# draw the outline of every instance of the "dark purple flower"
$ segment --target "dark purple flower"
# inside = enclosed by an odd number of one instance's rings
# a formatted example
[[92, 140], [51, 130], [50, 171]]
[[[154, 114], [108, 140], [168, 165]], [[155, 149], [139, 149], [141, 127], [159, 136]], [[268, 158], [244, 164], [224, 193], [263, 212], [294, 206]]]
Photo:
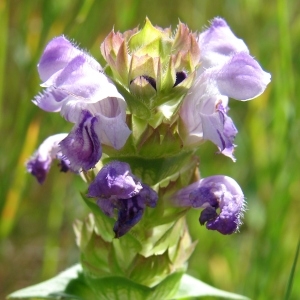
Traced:
[[59, 144], [68, 134], [57, 134], [47, 138], [39, 147], [32, 157], [27, 161], [26, 165], [27, 171], [36, 177], [37, 181], [41, 184], [44, 182], [49, 171], [53, 160], [56, 159], [60, 161], [61, 171], [63, 172], [67, 172], [69, 168], [69, 161], [64, 158], [61, 151]]
[[117, 220], [114, 227], [115, 236], [118, 238], [128, 232], [141, 219], [146, 206], [155, 207], [158, 199], [157, 193], [148, 186], [142, 183], [137, 177], [132, 174], [129, 164], [117, 161], [110, 162], [100, 170], [95, 179], [90, 185], [88, 191], [88, 197], [92, 197], [97, 199], [97, 204], [104, 213], [110, 217], [114, 217], [117, 211]]
[[[72, 170], [87, 169], [95, 166], [102, 154], [101, 148], [101, 144], [105, 144], [114, 148], [119, 149], [123, 147], [130, 133], [126, 121], [126, 103], [123, 97], [117, 90], [115, 86], [104, 74], [101, 67], [97, 61], [85, 52], [74, 45], [64, 37], [60, 36], [51, 40], [46, 47], [38, 65], [38, 70], [41, 78], [44, 82], [41, 86], [45, 88], [44, 92], [35, 97], [33, 102], [43, 110], [51, 112], [59, 112], [66, 120], [75, 124], [73, 129], [69, 136], [62, 144], [62, 152], [70, 161]], [[79, 151], [80, 145], [84, 145], [84, 149]], [[78, 152], [72, 153], [73, 149]]]
[[244, 196], [242, 191], [236, 181], [229, 177], [220, 175], [207, 177], [184, 188], [179, 191], [174, 195], [173, 202], [176, 206], [199, 208], [203, 208], [199, 220], [200, 224], [202, 225], [206, 223], [206, 227], [211, 230], [216, 230], [223, 234], [231, 234], [235, 232], [239, 229], [245, 208]]
[[197, 76], [193, 85], [184, 100], [180, 110], [180, 116], [182, 121], [180, 131], [184, 144], [188, 146], [202, 143], [203, 140], [210, 140], [217, 145], [221, 153], [235, 160], [233, 154], [234, 146], [233, 142], [237, 131], [231, 119], [227, 116], [228, 106], [228, 96], [237, 100], [248, 100], [259, 96], [265, 89], [270, 80], [270, 74], [263, 71], [257, 61], [249, 55], [249, 50], [243, 41], [234, 35], [224, 20], [220, 18], [216, 18], [211, 22], [211, 27], [199, 35], [199, 45], [201, 53], [200, 62], [200, 66], [197, 72]]

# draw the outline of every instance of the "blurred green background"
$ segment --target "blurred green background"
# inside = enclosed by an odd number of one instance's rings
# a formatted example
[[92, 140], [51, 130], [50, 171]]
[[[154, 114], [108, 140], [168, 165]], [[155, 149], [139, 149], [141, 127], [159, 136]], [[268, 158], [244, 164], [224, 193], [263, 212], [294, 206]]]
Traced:
[[[236, 179], [242, 187], [248, 202], [248, 209], [240, 233], [229, 236], [223, 236], [216, 232], [208, 231], [198, 223], [199, 211], [190, 211], [189, 222], [193, 238], [199, 240], [197, 248], [189, 264], [189, 273], [218, 288], [242, 294], [254, 299], [284, 299], [300, 233], [299, 211], [300, 179], [299, 173], [300, 163], [300, 100], [299, 70], [300, 64], [300, 7], [297, 0], [234, 1], [230, 0], [164, 0], [141, 1], [137, 0], [33, 0], [29, 1], [13, 0], [0, 0], [0, 135], [1, 139], [0, 154], [0, 223], [0, 300], [12, 291], [51, 277], [77, 261], [79, 253], [75, 245], [72, 223], [76, 218], [82, 218], [87, 214], [78, 194], [86, 188], [77, 176], [70, 174], [63, 174], [53, 167], [45, 184], [41, 187], [33, 177], [26, 174], [24, 163], [41, 141], [51, 134], [67, 131], [72, 127], [58, 115], [44, 112], [31, 103], [31, 99], [41, 90], [36, 66], [44, 46], [52, 37], [63, 34], [76, 41], [100, 61], [99, 45], [111, 29], [123, 31], [142, 24], [147, 15], [154, 25], [175, 28], [179, 20], [185, 23], [194, 31], [201, 31], [215, 15], [224, 17], [236, 35], [244, 39], [251, 52], [258, 60], [264, 69], [272, 73], [272, 82], [264, 94], [255, 100], [244, 103], [230, 100], [230, 114], [239, 130], [236, 140], [236, 163], [221, 155], [215, 155], [216, 147], [208, 142], [201, 147], [201, 172], [203, 177], [215, 174], [226, 174]], [[290, 299], [300, 299], [300, 268], [297, 264]]]

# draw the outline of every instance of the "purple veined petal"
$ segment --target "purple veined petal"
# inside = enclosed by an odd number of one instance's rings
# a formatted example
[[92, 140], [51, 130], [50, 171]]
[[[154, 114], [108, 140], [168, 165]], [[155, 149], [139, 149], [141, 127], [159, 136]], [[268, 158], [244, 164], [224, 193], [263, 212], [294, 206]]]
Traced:
[[72, 130], [67, 137], [60, 142], [61, 150], [63, 154], [70, 162], [70, 168], [74, 171], [78, 171], [82, 168], [84, 170], [88, 170], [94, 167], [100, 159], [102, 154], [102, 150], [100, 141], [98, 136], [95, 130], [95, 125], [98, 121], [96, 117], [94, 117], [87, 111], [82, 111], [81, 118], [80, 122], [74, 125]]
[[126, 163], [117, 161], [113, 161], [106, 165], [100, 170], [95, 179], [90, 185], [88, 191], [88, 197], [103, 198], [110, 199], [113, 201], [117, 199], [128, 199], [136, 195], [141, 191], [142, 187], [140, 182], [131, 172], [130, 166]]
[[232, 32], [226, 21], [221, 18], [216, 18], [212, 20], [211, 25], [208, 29], [200, 34], [198, 43], [200, 48], [201, 54], [201, 69], [206, 69], [215, 66], [221, 65], [225, 63], [231, 56], [238, 52], [243, 52], [250, 53], [245, 43], [240, 39], [235, 36]]
[[241, 52], [233, 56], [220, 70], [215, 72], [215, 78], [218, 89], [221, 94], [239, 100], [247, 100], [252, 99], [258, 96], [263, 92], [270, 81], [271, 77], [270, 73], [264, 72], [256, 60], [252, 58], [249, 54]]
[[27, 171], [36, 177], [37, 181], [41, 184], [45, 181], [47, 175], [50, 169], [53, 159], [57, 159], [61, 161], [61, 171], [67, 172], [68, 168], [68, 163], [62, 157], [60, 151], [59, 142], [67, 136], [67, 134], [63, 133], [61, 134], [57, 134], [49, 137], [40, 145], [38, 149], [31, 158], [27, 161], [26, 165]]
[[61, 112], [67, 120], [76, 123], [80, 119], [81, 113], [84, 110], [88, 111], [98, 120], [95, 123], [95, 130], [101, 143], [114, 147], [115, 149], [119, 149], [123, 147], [131, 132], [128, 127], [126, 123], [126, 102], [121, 99], [117, 98], [107, 98], [95, 103], [87, 103], [80, 101], [68, 101], [63, 107]]
[[91, 67], [97, 70], [101, 70], [101, 67], [98, 62], [86, 53], [79, 49], [63, 36], [59, 36], [51, 40], [47, 45], [43, 53], [38, 65], [38, 69], [40, 77], [43, 81], [47, 81], [52, 75], [61, 70], [74, 58], [79, 55], [85, 56], [88, 62]]
[[216, 112], [210, 115], [202, 114], [201, 112], [201, 116], [203, 131], [203, 138], [211, 141], [218, 146], [220, 152], [226, 156], [230, 157], [234, 162], [235, 160], [233, 153], [235, 146], [233, 143], [235, 137], [238, 132], [231, 118], [227, 116], [225, 110], [222, 105], [223, 104], [218, 104], [216, 108]]

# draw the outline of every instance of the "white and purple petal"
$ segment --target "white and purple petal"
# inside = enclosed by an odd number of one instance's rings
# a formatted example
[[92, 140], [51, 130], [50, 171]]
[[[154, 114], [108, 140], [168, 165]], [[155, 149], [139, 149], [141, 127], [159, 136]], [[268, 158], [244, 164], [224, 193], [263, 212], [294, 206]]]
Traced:
[[68, 134], [62, 133], [63, 134], [58, 134], [48, 137], [39, 147], [32, 157], [27, 161], [26, 165], [27, 171], [36, 177], [37, 181], [41, 184], [44, 182], [49, 171], [53, 160], [58, 159], [61, 164], [61, 171], [66, 172], [69, 166], [69, 162], [63, 158], [61, 152], [59, 144]]
[[237, 130], [231, 118], [227, 116], [224, 108], [221, 103], [216, 106], [216, 111], [210, 115], [201, 113], [201, 117], [203, 132], [203, 139], [212, 141], [213, 143], [217, 145], [221, 153], [229, 157], [234, 161], [235, 161], [233, 154], [235, 146], [233, 143], [236, 135], [238, 131]]

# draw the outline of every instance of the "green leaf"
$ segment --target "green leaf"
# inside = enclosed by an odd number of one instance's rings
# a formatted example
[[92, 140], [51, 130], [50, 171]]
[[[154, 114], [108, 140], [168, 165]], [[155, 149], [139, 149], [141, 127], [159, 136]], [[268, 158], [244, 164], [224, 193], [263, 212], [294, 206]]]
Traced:
[[178, 289], [179, 286], [181, 281], [180, 281], [182, 277], [183, 272], [175, 272], [166, 278], [159, 284], [153, 288], [153, 291], [151, 295], [148, 300], [164, 299], [166, 300], [170, 299], [174, 299], [174, 295]]
[[90, 289], [87, 284], [83, 275], [81, 266], [78, 264], [63, 272], [53, 278], [38, 284], [17, 291], [9, 295], [7, 299], [71, 299], [82, 300], [91, 299], [95, 299], [95, 296]]
[[250, 299], [244, 296], [220, 290], [209, 285], [189, 275], [185, 274], [184, 274], [181, 280], [181, 282], [178, 290], [173, 299], [186, 299], [190, 297], [194, 297], [211, 296], [220, 297], [228, 299], [248, 300]]
[[114, 277], [109, 277], [93, 279], [89, 278], [89, 283], [93, 290], [96, 295], [96, 299], [119, 300], [117, 299], [131, 300], [129, 299], [141, 300], [148, 299], [148, 297], [151, 293], [151, 288], [135, 283], [132, 281], [123, 277], [116, 276]]
[[[188, 275], [183, 275], [179, 272], [171, 274], [159, 284], [151, 288], [134, 282], [123, 277], [117, 276], [94, 279], [85, 277], [79, 264], [77, 264], [51, 279], [36, 285], [19, 290], [9, 295], [7, 299], [72, 299], [76, 300], [99, 299], [133, 299], [137, 300], [172, 299], [185, 299], [190, 297], [213, 296], [229, 299], [246, 300], [250, 298], [220, 290], [210, 286]], [[177, 290], [178, 284], [180, 288]]]
[[94, 279], [89, 279], [89, 283], [93, 289], [97, 297], [96, 299], [119, 300], [117, 299], [128, 300], [153, 300], [162, 299], [166, 300], [173, 299], [173, 296], [178, 288], [182, 274], [183, 273], [173, 273], [165, 279], [159, 284], [151, 288], [134, 282], [128, 279], [119, 276], [102, 278]]

